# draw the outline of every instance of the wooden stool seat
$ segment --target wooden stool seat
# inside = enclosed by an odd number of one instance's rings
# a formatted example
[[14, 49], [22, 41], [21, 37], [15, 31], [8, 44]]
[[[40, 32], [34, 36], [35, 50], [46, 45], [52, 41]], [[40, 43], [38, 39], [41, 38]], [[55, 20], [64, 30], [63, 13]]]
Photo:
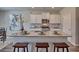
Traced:
[[46, 48], [46, 52], [48, 52], [48, 50], [49, 44], [47, 43], [36, 43], [37, 51], [38, 53], [38, 48]]
[[14, 53], [15, 51], [15, 49], [18, 48], [18, 52], [19, 52], [19, 48], [23, 48], [25, 53], [25, 48], [27, 48], [27, 53], [28, 51], [28, 43], [15, 43], [17, 44], [13, 45], [14, 49]]
[[68, 53], [69, 50], [68, 49], [69, 46], [64, 42], [59, 42], [61, 43], [53, 43], [54, 45], [54, 51], [55, 53], [55, 48], [57, 48], [57, 52], [59, 52], [59, 48], [62, 48], [64, 53], [64, 48], [66, 48]]

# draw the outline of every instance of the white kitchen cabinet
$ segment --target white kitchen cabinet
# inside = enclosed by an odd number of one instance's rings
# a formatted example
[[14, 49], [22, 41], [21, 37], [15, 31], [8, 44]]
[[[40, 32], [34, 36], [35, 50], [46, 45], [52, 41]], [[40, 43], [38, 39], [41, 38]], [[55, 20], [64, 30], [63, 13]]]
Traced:
[[41, 23], [42, 21], [42, 15], [36, 15], [36, 19], [38, 19], [36, 21], [37, 23]]
[[48, 12], [43, 12], [42, 15], [42, 19], [48, 19], [49, 21], [50, 17], [50, 13]]
[[57, 15], [53, 14], [55, 15], [50, 15], [50, 23], [61, 23], [61, 20], [60, 17], [61, 19], [60, 15]]
[[65, 14], [62, 15], [63, 25], [63, 32], [70, 34], [71, 34], [72, 29], [71, 28], [71, 21], [72, 17], [71, 19], [72, 15], [68, 13], [67, 14], [63, 15]]
[[31, 21], [31, 23], [35, 23], [36, 16], [34, 15], [30, 15]]
[[42, 19], [48, 19], [50, 23], [61, 23], [61, 21], [60, 17], [61, 19], [60, 15], [54, 14], [51, 15], [50, 13], [43, 13], [41, 14], [31, 14], [31, 23], [42, 23]]
[[36, 14], [32, 14], [31, 17], [31, 23], [41, 23], [42, 17], [41, 15]]

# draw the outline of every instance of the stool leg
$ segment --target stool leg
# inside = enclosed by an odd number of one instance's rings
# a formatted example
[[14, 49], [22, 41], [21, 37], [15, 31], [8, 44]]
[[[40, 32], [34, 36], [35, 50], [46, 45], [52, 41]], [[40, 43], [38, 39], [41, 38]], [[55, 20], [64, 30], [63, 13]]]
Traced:
[[28, 46], [27, 48], [27, 53], [28, 51]]
[[59, 48], [57, 46], [57, 52], [59, 52]]
[[18, 51], [19, 53], [19, 49], [18, 47]]
[[38, 46], [37, 48], [37, 53], [38, 51]]
[[55, 45], [54, 47], [54, 53], [55, 51]]
[[25, 49], [24, 47], [24, 51], [25, 53]]
[[15, 48], [16, 50], [15, 46], [13, 52], [15, 52]]
[[67, 52], [69, 52], [68, 46], [66, 49], [67, 49]]
[[64, 48], [62, 48], [63, 50], [64, 53]]
[[48, 48], [46, 48], [46, 52], [48, 52]]

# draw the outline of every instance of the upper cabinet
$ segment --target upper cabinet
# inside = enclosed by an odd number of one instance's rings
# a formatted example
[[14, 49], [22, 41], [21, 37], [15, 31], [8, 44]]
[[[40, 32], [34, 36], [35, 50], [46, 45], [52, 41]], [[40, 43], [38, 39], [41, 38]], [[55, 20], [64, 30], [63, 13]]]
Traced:
[[49, 20], [49, 23], [61, 23], [61, 18], [60, 20], [61, 16], [58, 14], [51, 14], [47, 12], [47, 13], [35, 14], [31, 14], [31, 23], [42, 23], [42, 19], [46, 19]]
[[50, 13], [48, 12], [43, 12], [42, 15], [42, 19], [50, 19]]
[[41, 23], [42, 17], [42, 15], [36, 14], [31, 14], [31, 23]]
[[61, 18], [60, 20], [61, 16], [59, 15], [52, 14], [54, 15], [50, 15], [50, 23], [61, 23]]

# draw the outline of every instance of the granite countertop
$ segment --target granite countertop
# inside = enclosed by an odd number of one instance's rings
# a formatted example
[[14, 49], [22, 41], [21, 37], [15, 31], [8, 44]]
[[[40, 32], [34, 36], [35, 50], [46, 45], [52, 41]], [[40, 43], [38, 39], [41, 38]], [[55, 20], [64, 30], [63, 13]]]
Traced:
[[55, 34], [52, 32], [47, 32], [43, 33], [37, 32], [29, 32], [26, 34], [20, 32], [16, 33], [13, 33], [6, 36], [15, 37], [24, 37], [35, 36], [33, 37], [38, 36], [54, 36], [52, 37], [59, 36], [64, 36], [71, 37], [71, 35], [63, 33]]

